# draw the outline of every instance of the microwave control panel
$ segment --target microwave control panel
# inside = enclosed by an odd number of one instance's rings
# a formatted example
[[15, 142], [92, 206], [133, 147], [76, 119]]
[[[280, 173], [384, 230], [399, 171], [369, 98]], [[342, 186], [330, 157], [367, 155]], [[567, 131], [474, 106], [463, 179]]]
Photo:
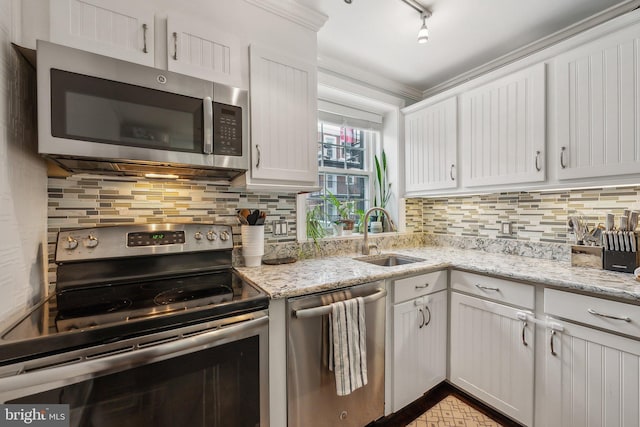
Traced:
[[238, 156], [242, 156], [242, 108], [238, 106], [230, 105], [214, 102], [213, 105], [213, 117], [214, 121], [213, 128], [213, 153], [217, 155]]

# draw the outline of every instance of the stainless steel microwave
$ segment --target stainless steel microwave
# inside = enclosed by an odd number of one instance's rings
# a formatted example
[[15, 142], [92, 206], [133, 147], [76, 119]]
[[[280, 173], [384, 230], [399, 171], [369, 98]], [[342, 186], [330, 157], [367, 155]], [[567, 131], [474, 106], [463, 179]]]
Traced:
[[180, 177], [230, 179], [246, 171], [248, 166], [248, 93], [244, 90], [179, 74], [127, 62], [39, 40], [37, 45], [38, 131], [40, 153], [56, 162], [69, 171], [141, 176], [161, 176], [174, 175]]

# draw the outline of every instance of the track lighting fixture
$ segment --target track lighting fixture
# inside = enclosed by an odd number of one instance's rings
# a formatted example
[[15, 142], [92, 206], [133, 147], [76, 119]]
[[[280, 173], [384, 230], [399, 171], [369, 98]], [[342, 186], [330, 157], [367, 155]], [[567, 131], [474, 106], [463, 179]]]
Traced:
[[[432, 16], [432, 12], [423, 6], [416, 0], [400, 0], [418, 12], [422, 21], [422, 25], [419, 30], [417, 39], [418, 43], [423, 44], [427, 42], [429, 38], [429, 32], [428, 28], [426, 24], [426, 20]], [[353, 0], [344, 0], [344, 3], [351, 4]]]

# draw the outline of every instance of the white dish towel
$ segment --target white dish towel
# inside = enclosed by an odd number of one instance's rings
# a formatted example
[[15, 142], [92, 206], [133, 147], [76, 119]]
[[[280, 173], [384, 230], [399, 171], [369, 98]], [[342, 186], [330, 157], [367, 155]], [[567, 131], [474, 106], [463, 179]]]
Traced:
[[365, 304], [361, 296], [343, 301], [333, 303], [330, 321], [329, 339], [333, 356], [329, 368], [334, 370], [337, 395], [342, 396], [347, 395], [367, 384], [366, 326], [365, 321]]

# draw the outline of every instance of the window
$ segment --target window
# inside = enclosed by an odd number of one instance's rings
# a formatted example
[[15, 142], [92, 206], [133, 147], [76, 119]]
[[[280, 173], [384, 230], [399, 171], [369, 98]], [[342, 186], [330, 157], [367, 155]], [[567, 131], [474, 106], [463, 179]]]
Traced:
[[373, 196], [373, 156], [380, 141], [380, 132], [376, 123], [369, 123], [362, 120], [351, 120], [320, 112], [320, 119], [318, 123], [318, 149], [319, 183], [321, 190], [310, 195], [307, 200], [307, 210], [317, 208], [326, 225], [334, 223], [341, 218], [336, 206], [326, 199], [332, 195], [336, 197], [340, 202], [346, 202], [350, 212], [349, 217], [358, 224], [360, 220], [360, 212], [364, 212], [372, 205], [371, 200]]

